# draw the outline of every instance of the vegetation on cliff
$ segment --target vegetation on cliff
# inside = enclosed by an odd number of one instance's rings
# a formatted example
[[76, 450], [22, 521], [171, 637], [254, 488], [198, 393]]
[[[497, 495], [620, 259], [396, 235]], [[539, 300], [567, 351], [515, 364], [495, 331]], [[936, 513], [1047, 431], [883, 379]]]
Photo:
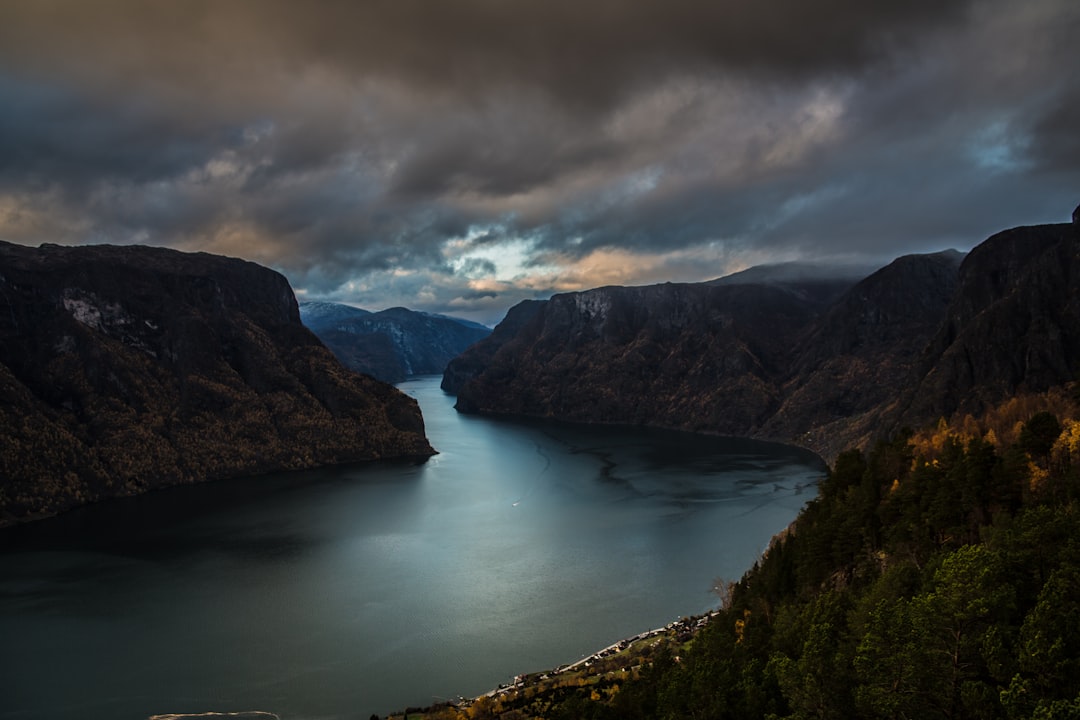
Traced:
[[286, 279], [273, 271], [240, 260], [154, 248], [95, 246], [30, 248], [0, 242], [0, 524], [56, 512], [88, 502], [164, 486], [254, 473], [397, 456], [430, 456], [418, 404], [392, 387], [346, 370], [300, 321], [296, 301]]
[[[869, 450], [842, 452], [816, 498], [744, 578], [723, 588], [723, 608], [683, 650], [655, 652], [642, 671], [615, 684], [581, 683], [582, 689], [554, 688], [551, 693], [533, 692], [526, 702], [484, 703], [467, 708], [443, 707], [432, 712], [438, 717], [503, 718], [843, 718], [1072, 718], [1080, 715], [1080, 425], [1075, 384], [1072, 390], [1015, 398], [977, 420], [968, 415], [916, 434], [906, 432]], [[1023, 422], [1015, 421], [1021, 411], [1031, 412]]]

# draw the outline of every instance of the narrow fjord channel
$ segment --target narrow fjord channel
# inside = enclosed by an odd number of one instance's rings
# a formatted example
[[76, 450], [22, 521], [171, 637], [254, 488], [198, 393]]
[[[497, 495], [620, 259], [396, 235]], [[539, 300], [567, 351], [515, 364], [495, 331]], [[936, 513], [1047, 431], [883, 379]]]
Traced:
[[488, 690], [514, 674], [569, 663], [616, 640], [716, 606], [709, 589], [714, 576], [738, 578], [813, 495], [825, 468], [814, 454], [788, 446], [641, 429], [500, 421], [457, 414], [434, 376], [400, 385], [422, 405], [430, 441], [441, 453], [424, 464], [390, 463], [287, 474], [180, 488], [104, 504], [0, 532], [0, 720], [139, 720], [155, 713], [269, 710], [286, 720], [356, 718]]

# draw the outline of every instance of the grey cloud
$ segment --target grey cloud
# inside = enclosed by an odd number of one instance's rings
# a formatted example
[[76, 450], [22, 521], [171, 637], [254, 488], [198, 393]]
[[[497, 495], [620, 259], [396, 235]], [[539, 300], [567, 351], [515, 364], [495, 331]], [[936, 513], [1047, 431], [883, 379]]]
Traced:
[[[120, 86], [119, 73], [132, 83], [149, 78], [220, 93], [224, 82], [235, 82], [240, 74], [254, 85], [259, 71], [269, 76], [314, 64], [340, 68], [343, 72], [397, 77], [430, 88], [480, 96], [493, 87], [535, 87], [569, 105], [584, 107], [608, 106], [630, 89], [676, 70], [716, 66], [804, 77], [811, 73], [846, 69], [883, 55], [898, 40], [918, 28], [959, 20], [967, 2], [932, 0], [830, 0], [810, 4], [799, 0], [764, 0], [754, 3], [681, 1], [637, 2], [549, 0], [545, 2], [466, 0], [440, 4], [417, 0], [354, 3], [277, 0], [191, 1], [147, 0], [41, 3], [30, 0], [8, 0], [0, 10], [0, 55], [54, 73], [65, 56], [92, 60], [74, 71], [82, 78]], [[243, 96], [254, 87], [233, 87]]]
[[[488, 275], [493, 275], [497, 272], [497, 268], [494, 262], [486, 259], [473, 257], [463, 261], [458, 269], [456, 274], [466, 277], [478, 278]], [[474, 297], [489, 296], [485, 294], [477, 295]]]
[[569, 173], [617, 158], [619, 148], [593, 128], [572, 122], [555, 107], [527, 103], [523, 106], [489, 114], [481, 108], [464, 118], [445, 118], [422, 139], [416, 153], [394, 174], [391, 192], [406, 197], [468, 193], [499, 196], [518, 194], [554, 181]]
[[0, 71], [0, 149], [0, 180], [10, 183], [42, 185], [81, 186], [106, 178], [123, 177], [141, 183], [177, 175], [204, 163], [219, 147], [228, 146], [233, 140], [229, 127], [209, 121], [197, 123], [182, 121], [168, 115], [160, 109], [137, 102], [108, 103], [65, 86], [31, 83]]
[[[1075, 172], [1080, 165], [1080, 86], [1073, 86], [1056, 98], [1052, 106], [1037, 118], [1033, 125], [1032, 134], [1034, 140], [1030, 156], [1041, 170]], [[1080, 188], [1076, 188], [1077, 194], [1080, 197]]]
[[458, 296], [466, 300], [478, 300], [488, 298], [498, 298], [499, 293], [492, 291], [467, 291]]
[[534, 269], [610, 248], [658, 254], [707, 246], [793, 255], [888, 255], [972, 244], [1005, 225], [1053, 219], [1080, 200], [1080, 80], [1065, 70], [1080, 66], [1079, 9], [1072, 0], [943, 2], [769, 0], [762, 2], [491, 2], [487, 0], [299, 3], [283, 0], [100, 0], [96, 2], [8, 0], [0, 7], [0, 224], [7, 202], [57, 222], [8, 226], [9, 237], [29, 242], [138, 241], [237, 254], [281, 268], [298, 287], [366, 305], [379, 305], [378, 296], [443, 312], [486, 313], [554, 288], [500, 286], [499, 291], [469, 287], [469, 280], [492, 279], [502, 264], [479, 258], [456, 261], [445, 254], [450, 237], [478, 252], [495, 253], [507, 241], [529, 246]]

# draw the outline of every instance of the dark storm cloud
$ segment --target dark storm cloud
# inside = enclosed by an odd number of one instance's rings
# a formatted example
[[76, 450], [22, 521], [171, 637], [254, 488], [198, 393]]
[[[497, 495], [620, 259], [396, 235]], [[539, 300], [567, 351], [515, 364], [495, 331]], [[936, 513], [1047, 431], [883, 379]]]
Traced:
[[[869, 3], [858, 0], [759, 0], [752, 2], [681, 0], [647, 2], [552, 0], [456, 0], [452, 2], [401, 0], [294, 2], [290, 0], [235, 0], [225, 3], [208, 0], [101, 0], [92, 3], [7, 0], [0, 11], [0, 42], [9, 61], [27, 63], [44, 72], [72, 72], [64, 58], [82, 58], [76, 73], [81, 79], [97, 78], [119, 88], [131, 80], [209, 88], [232, 82], [237, 72], [284, 71], [316, 63], [364, 74], [375, 73], [466, 94], [496, 86], [531, 87], [583, 107], [611, 101], [630, 86], [677, 69], [723, 66], [802, 76], [859, 65], [885, 51], [915, 28], [958, 19], [966, 2], [935, 0], [885, 0]], [[251, 88], [230, 87], [233, 93], [247, 94]]]
[[573, 170], [611, 162], [621, 156], [623, 150], [608, 139], [587, 131], [550, 108], [530, 107], [526, 104], [471, 116], [466, 123], [448, 119], [425, 137], [423, 151], [408, 159], [395, 174], [391, 191], [406, 197], [470, 192], [500, 196], [520, 193], [556, 180]]
[[65, 186], [83, 186], [88, 182], [116, 176], [143, 182], [176, 175], [204, 162], [219, 148], [232, 143], [229, 127], [181, 122], [154, 107], [132, 102], [119, 105], [84, 95], [74, 88], [30, 82], [7, 74], [0, 68], [0, 170], [0, 181], [37, 184], [61, 183]]
[[1080, 88], [1075, 86], [1055, 99], [1052, 105], [1035, 121], [1032, 133], [1034, 143], [1032, 149], [1032, 156], [1040, 169], [1069, 171], [1074, 172], [1080, 165]]
[[469, 291], [462, 294], [461, 297], [468, 300], [478, 300], [488, 298], [494, 298], [498, 297], [498, 293], [494, 291]]
[[705, 279], [747, 262], [814, 257], [892, 257], [905, 252], [970, 246], [1005, 225], [1060, 219], [1080, 200], [1080, 78], [1080, 6], [1071, 0], [882, 1], [845, 0], [657, 1], [394, 0], [297, 2], [291, 0], [5, 0], [0, 12], [0, 238], [26, 242], [141, 242], [239, 255], [277, 267], [308, 294], [378, 306], [405, 304], [493, 321], [509, 301], [597, 283]]

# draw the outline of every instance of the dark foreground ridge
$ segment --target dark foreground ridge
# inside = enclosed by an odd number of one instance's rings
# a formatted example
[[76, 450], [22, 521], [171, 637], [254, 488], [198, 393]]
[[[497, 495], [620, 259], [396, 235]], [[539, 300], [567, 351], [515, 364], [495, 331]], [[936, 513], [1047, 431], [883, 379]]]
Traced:
[[417, 403], [390, 386], [346, 370], [300, 321], [296, 299], [284, 276], [253, 263], [205, 254], [189, 254], [160, 248], [100, 246], [32, 248], [0, 242], [0, 524], [58, 512], [80, 504], [176, 484], [337, 463], [432, 454]]

